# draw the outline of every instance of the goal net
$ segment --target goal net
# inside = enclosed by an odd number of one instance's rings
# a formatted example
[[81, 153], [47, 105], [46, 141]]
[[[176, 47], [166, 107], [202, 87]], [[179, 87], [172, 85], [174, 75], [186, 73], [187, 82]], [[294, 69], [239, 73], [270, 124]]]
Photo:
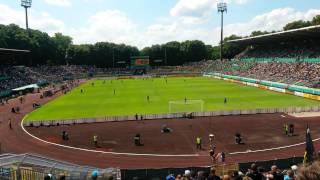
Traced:
[[169, 101], [169, 113], [173, 113], [190, 112], [203, 112], [204, 108], [204, 101], [202, 100], [182, 100], [180, 101]]

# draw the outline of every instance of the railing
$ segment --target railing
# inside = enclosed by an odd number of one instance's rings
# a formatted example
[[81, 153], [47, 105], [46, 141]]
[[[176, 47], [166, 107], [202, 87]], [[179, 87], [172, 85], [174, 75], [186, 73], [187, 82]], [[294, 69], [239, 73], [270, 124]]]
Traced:
[[[225, 175], [232, 175], [234, 171], [240, 171], [244, 173], [248, 171], [252, 163], [254, 163], [266, 169], [270, 169], [271, 165], [277, 165], [278, 168], [283, 170], [288, 169], [293, 165], [298, 165], [302, 163], [303, 157], [291, 157], [293, 158], [281, 159], [277, 159], [265, 161], [246, 162], [232, 163], [225, 163], [215, 164], [211, 165], [216, 168], [216, 175], [220, 176]], [[142, 179], [164, 179], [168, 174], [179, 175], [177, 174], [183, 175], [185, 170], [189, 170], [193, 172], [203, 171], [209, 174], [210, 172], [210, 166], [206, 167], [196, 167], [174, 168], [152, 169], [139, 169], [133, 170], [135, 169], [126, 170], [128, 169], [121, 169], [121, 177], [124, 179], [132, 179], [135, 177]]]
[[[262, 114], [287, 113], [291, 113], [312, 112], [320, 112], [320, 106], [311, 106], [313, 107], [307, 106], [309, 107], [299, 107], [277, 108], [268, 108], [254, 109], [232, 110], [217, 111], [207, 112], [184, 112], [180, 113], [162, 114], [152, 114], [142, 115], [142, 119], [145, 120], [168, 119], [184, 118], [193, 117], [212, 117], [216, 116], [239, 115]], [[34, 126], [32, 127], [45, 126], [67, 125], [76, 124], [99, 123], [103, 122], [126, 121], [137, 120], [136, 115], [129, 116], [113, 116], [94, 118], [71, 119], [59, 120], [55, 120], [33, 121], [29, 121], [23, 122], [24, 126]], [[141, 115], [138, 115], [138, 119], [141, 119]]]
[[320, 63], [320, 58], [282, 58], [276, 57], [274, 58], [241, 58], [241, 61], [254, 62], [279, 62], [288, 63], [299, 62], [316, 63]]
[[49, 173], [57, 176], [62, 173], [68, 177], [67, 179], [87, 179], [91, 172], [95, 170], [99, 171], [101, 176], [108, 175], [113, 176], [117, 179], [120, 179], [120, 169], [115, 168], [103, 169], [87, 166], [82, 166], [67, 162], [50, 159], [42, 156], [31, 154], [22, 154], [18, 155], [8, 154], [4, 154], [0, 156], [0, 179], [43, 179], [43, 176]]
[[306, 98], [317, 100], [320, 100], [320, 90], [318, 89], [305, 87], [287, 84], [276, 82], [267, 81], [249, 78], [237, 76], [227, 75], [219, 73], [207, 73], [203, 75], [206, 77], [210, 77], [218, 79], [220, 79], [236, 83], [244, 84], [245, 85], [257, 87], [265, 89], [274, 90], [270, 88], [277, 88], [281, 89], [281, 92], [290, 94], [294, 94], [296, 92], [300, 93], [304, 93], [306, 95], [299, 95]]

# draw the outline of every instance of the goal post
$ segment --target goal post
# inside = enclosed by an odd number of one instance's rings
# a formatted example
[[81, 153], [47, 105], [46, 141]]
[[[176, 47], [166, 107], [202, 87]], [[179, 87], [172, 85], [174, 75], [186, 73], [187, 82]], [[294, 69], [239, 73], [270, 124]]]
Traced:
[[177, 101], [169, 101], [168, 103], [169, 109], [169, 113], [174, 113], [191, 112], [203, 112], [204, 110], [204, 101], [202, 100], [179, 100]]

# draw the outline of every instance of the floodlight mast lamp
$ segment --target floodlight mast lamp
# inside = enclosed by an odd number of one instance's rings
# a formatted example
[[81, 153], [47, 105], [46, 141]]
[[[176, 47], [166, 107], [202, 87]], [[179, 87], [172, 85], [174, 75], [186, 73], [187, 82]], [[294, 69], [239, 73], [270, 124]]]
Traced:
[[223, 16], [224, 12], [227, 12], [227, 3], [221, 2], [217, 4], [218, 13], [222, 12], [221, 13], [221, 34], [220, 49], [220, 59], [222, 62], [223, 58], [223, 19], [224, 21]]
[[26, 23], [26, 29], [27, 31], [29, 27], [28, 26], [28, 14], [27, 9], [31, 7], [32, 1], [33, 0], [21, 0], [21, 6], [25, 8]]

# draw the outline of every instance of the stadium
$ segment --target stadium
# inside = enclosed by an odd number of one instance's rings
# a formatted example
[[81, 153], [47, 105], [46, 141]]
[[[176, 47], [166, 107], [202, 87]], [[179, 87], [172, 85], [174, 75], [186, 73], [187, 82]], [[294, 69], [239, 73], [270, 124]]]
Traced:
[[255, 179], [318, 179], [320, 170], [319, 156], [320, 140], [320, 91], [320, 15], [315, 16], [309, 21], [291, 21], [278, 32], [254, 31], [251, 35], [242, 37], [235, 35], [223, 38], [223, 16], [227, 9], [227, 3], [217, 3], [217, 9], [222, 19], [220, 43], [215, 46], [207, 45], [199, 40], [178, 42], [173, 41], [139, 49], [134, 46], [105, 42], [97, 42], [93, 44], [73, 44], [72, 37], [58, 33], [51, 36], [45, 32], [28, 27], [28, 8], [31, 8], [32, 1], [24, 0], [20, 2], [26, 13], [26, 30], [14, 24], [0, 26], [0, 179], [21, 179], [25, 180], [56, 179], [221, 179], [229, 180]]

